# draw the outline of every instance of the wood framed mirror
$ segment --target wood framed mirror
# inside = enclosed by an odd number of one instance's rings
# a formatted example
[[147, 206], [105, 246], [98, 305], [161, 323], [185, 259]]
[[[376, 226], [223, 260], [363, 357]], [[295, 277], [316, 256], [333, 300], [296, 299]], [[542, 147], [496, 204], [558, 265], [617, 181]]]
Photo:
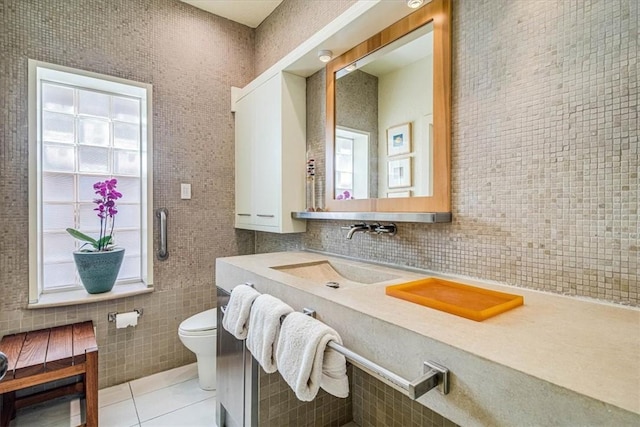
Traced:
[[451, 80], [451, 0], [434, 0], [328, 63], [326, 69], [326, 209], [335, 212], [450, 212]]

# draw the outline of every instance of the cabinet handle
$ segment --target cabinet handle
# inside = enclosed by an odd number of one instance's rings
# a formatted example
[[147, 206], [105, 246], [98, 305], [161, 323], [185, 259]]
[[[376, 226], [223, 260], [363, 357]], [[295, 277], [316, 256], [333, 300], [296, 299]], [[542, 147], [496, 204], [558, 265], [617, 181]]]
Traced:
[[251, 216], [251, 214], [245, 213], [239, 213], [236, 215], [241, 216]]
[[258, 217], [270, 218], [274, 218], [275, 216], [276, 215], [268, 214], [257, 214]]

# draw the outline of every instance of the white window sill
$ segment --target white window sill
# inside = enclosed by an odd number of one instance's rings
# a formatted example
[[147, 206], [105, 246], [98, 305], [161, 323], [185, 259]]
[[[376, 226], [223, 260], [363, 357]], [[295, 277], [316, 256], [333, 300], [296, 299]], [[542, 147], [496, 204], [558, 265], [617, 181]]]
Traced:
[[28, 304], [27, 309], [35, 309], [76, 305], [92, 303], [128, 297], [153, 292], [154, 288], [143, 283], [138, 283], [117, 285], [109, 292], [98, 294], [90, 294], [84, 290], [79, 290], [64, 292], [60, 292], [41, 294], [37, 302]]

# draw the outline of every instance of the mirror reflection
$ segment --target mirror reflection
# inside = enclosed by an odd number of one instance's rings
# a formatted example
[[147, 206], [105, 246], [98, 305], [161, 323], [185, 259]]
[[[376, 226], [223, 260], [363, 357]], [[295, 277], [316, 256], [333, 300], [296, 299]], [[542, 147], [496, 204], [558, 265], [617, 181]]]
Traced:
[[431, 196], [433, 192], [433, 50], [433, 26], [430, 22], [390, 44], [346, 66], [335, 73], [335, 123], [334, 168], [334, 199], [338, 200], [425, 196]]

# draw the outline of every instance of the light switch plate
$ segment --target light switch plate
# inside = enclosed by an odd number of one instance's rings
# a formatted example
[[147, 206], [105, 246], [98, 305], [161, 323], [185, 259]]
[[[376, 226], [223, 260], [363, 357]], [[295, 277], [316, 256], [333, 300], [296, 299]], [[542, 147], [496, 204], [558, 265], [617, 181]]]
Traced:
[[191, 199], [191, 184], [183, 183], [181, 185], [181, 199], [185, 200], [186, 199]]

